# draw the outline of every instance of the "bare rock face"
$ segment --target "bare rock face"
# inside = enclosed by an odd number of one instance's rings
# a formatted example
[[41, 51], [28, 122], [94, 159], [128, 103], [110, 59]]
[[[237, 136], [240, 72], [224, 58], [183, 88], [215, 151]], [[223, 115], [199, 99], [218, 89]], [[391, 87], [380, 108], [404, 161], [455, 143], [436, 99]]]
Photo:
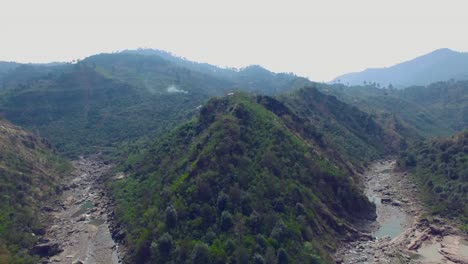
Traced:
[[44, 243], [34, 246], [31, 250], [31, 254], [38, 255], [42, 257], [50, 257], [58, 254], [62, 252], [63, 250], [58, 243]]

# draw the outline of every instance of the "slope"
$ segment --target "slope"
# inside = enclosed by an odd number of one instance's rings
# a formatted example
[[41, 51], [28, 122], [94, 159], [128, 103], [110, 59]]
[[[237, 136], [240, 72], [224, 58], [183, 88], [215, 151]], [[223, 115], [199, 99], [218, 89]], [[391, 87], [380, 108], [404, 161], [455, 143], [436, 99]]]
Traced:
[[400, 155], [399, 162], [400, 166], [410, 170], [421, 188], [425, 194], [425, 199], [433, 213], [439, 214], [446, 217], [456, 217], [464, 221], [465, 229], [468, 229], [468, 130], [448, 138], [439, 138], [425, 141], [414, 145]]
[[154, 94], [145, 89], [141, 89], [116, 80], [107, 78], [83, 64], [77, 64], [72, 71], [62, 74], [56, 78], [36, 80], [27, 85], [6, 92], [0, 100], [0, 111], [9, 121], [32, 130], [36, 130], [48, 137], [61, 152], [72, 156], [79, 153], [103, 150], [125, 140], [131, 140], [146, 135], [155, 135], [183, 119], [208, 97], [202, 93], [193, 92], [189, 93], [174, 93]]
[[464, 52], [458, 52], [447, 49], [439, 49], [432, 52], [408, 61], [386, 68], [369, 69], [356, 73], [351, 73], [336, 77], [333, 82], [339, 82], [350, 85], [361, 85], [365, 82], [370, 83], [377, 83], [384, 87], [390, 84], [396, 87], [401, 88], [416, 85], [427, 85], [434, 82], [445, 81], [452, 79], [459, 80], [468, 80], [468, 53]]
[[310, 84], [310, 81], [305, 78], [299, 77], [291, 73], [274, 73], [258, 65], [252, 65], [240, 69], [232, 68], [223, 68], [206, 63], [200, 63], [191, 61], [161, 50], [147, 49], [139, 49], [135, 50], [127, 50], [122, 53], [143, 55], [147, 57], [160, 57], [180, 67], [181, 67], [216, 78], [225, 80], [231, 83], [235, 87], [239, 87], [244, 90], [263, 94], [272, 95], [284, 92]]
[[309, 86], [279, 97], [296, 115], [302, 117], [301, 123], [306, 124], [313, 125], [315, 129], [315, 138], [319, 138], [325, 148], [334, 157], [343, 163], [347, 162], [351, 167], [355, 167], [359, 170], [365, 167], [366, 162], [376, 159], [382, 156], [397, 151], [404, 143], [404, 139], [399, 133], [394, 133], [381, 127], [374, 119], [371, 115], [361, 111], [354, 107], [340, 101], [335, 97], [321, 93], [315, 86]]
[[237, 89], [239, 84], [247, 84], [243, 90], [252, 91], [260, 90], [271, 93], [290, 89], [302, 82], [300, 78], [290, 75], [284, 78], [260, 68], [252, 67], [236, 74], [240, 76], [235, 80], [214, 73], [208, 74], [180, 65], [156, 55], [150, 56], [123, 52], [125, 53], [99, 54], [85, 59], [75, 64], [41, 65], [20, 65], [10, 70], [4, 79], [5, 89], [0, 95], [0, 113], [13, 123], [47, 136], [60, 152], [70, 156], [80, 153], [103, 151], [112, 151], [122, 143], [131, 142], [142, 137], [154, 137], [168, 130], [178, 123], [189, 118], [195, 113], [197, 108], [213, 96], [222, 95]]
[[[410, 127], [416, 132], [426, 137], [441, 135], [449, 135], [465, 129], [468, 125], [468, 81], [450, 81], [434, 83], [426, 86], [419, 86], [409, 87], [403, 90], [389, 89], [381, 89], [374, 86], [351, 86], [335, 85], [331, 86], [323, 85], [319, 88], [323, 93], [334, 95], [345, 102], [354, 105], [367, 112], [380, 118], [396, 117], [401, 123], [403, 127]], [[416, 138], [410, 130], [406, 129], [407, 138]]]
[[117, 205], [117, 217], [126, 231], [128, 244], [134, 253], [131, 260], [140, 263], [155, 261], [185, 263], [224, 263], [234, 261], [245, 263], [263, 261], [270, 263], [287, 259], [292, 263], [321, 263], [330, 261], [329, 252], [333, 250], [338, 239], [351, 231], [346, 223], [353, 219], [373, 216], [373, 206], [355, 187], [347, 164], [335, 158], [317, 134], [315, 124], [294, 114], [288, 107], [276, 99], [264, 96], [253, 97], [237, 93], [235, 95], [210, 100], [201, 110], [198, 118], [178, 128], [152, 144], [144, 151], [130, 157], [122, 168], [128, 178], [112, 183]]
[[37, 218], [39, 203], [56, 193], [57, 183], [63, 173], [70, 169], [70, 164], [56, 156], [47, 141], [24, 131], [0, 119], [0, 191], [1, 195], [0, 204], [0, 263], [34, 263], [38, 261], [26, 251], [33, 246], [37, 239], [32, 233], [41, 233], [41, 227]]

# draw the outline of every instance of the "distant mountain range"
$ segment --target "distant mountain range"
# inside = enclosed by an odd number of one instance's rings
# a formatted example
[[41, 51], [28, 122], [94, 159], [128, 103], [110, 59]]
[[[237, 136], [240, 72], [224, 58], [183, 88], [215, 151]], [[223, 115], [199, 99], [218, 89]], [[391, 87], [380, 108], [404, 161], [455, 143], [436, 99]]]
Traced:
[[385, 87], [391, 85], [398, 88], [402, 88], [415, 85], [427, 85], [434, 82], [440, 81], [444, 81], [452, 79], [457, 80], [468, 80], [468, 52], [458, 52], [445, 48], [439, 49], [427, 54], [405, 62], [397, 64], [393, 66], [384, 68], [373, 68], [367, 69], [361, 72], [351, 73], [346, 74], [336, 77], [332, 82], [338, 82], [349, 85], [361, 85], [365, 83], [375, 83]]

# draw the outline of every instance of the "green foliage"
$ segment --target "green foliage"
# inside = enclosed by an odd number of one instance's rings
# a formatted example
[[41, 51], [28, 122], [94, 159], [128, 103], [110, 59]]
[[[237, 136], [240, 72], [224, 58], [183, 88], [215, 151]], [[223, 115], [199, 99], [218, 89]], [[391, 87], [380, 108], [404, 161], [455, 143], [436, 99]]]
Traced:
[[29, 255], [28, 251], [38, 240], [32, 233], [40, 234], [42, 228], [37, 218], [40, 202], [56, 194], [56, 188], [61, 176], [70, 170], [71, 165], [54, 154], [47, 141], [25, 132], [5, 122], [0, 120], [0, 206], [0, 263], [37, 263], [37, 257]]
[[345, 102], [354, 105], [378, 118], [382, 124], [385, 124], [387, 129], [393, 130], [404, 136], [407, 141], [417, 141], [418, 137], [415, 132], [425, 137], [438, 136], [447, 136], [465, 129], [468, 125], [467, 103], [468, 99], [468, 81], [447, 81], [434, 83], [426, 86], [419, 86], [409, 87], [401, 90], [380, 88], [371, 85], [363, 86], [354, 86], [348, 87], [343, 85], [321, 86], [320, 90], [326, 93], [335, 95]]
[[213, 96], [221, 95], [239, 88], [248, 91], [261, 91], [268, 94], [273, 94], [288, 90], [309, 82], [291, 74], [275, 74], [257, 66], [249, 67], [241, 71], [229, 70], [230, 74], [224, 74], [222, 69], [212, 66], [217, 71], [203, 71], [189, 63], [181, 63], [172, 56], [144, 55], [124, 51], [123, 53], [103, 54], [92, 56], [73, 65], [5, 65], [5, 76], [0, 75], [0, 80], [6, 86], [0, 96], [0, 110], [8, 120], [30, 130], [37, 131], [48, 138], [61, 153], [72, 157], [80, 154], [101, 152], [124, 156], [129, 151], [137, 151], [139, 144], [134, 142], [161, 135], [180, 123], [189, 119], [197, 112], [197, 108]]
[[[398, 144], [394, 145], [397, 139], [391, 134], [386, 131], [368, 114], [340, 101], [336, 98], [319, 92], [316, 86], [303, 88], [282, 96], [280, 98], [292, 111], [277, 106], [274, 102], [265, 97], [261, 102], [263, 104], [281, 117], [290, 128], [295, 130], [304, 138], [311, 138], [328, 151], [330, 156], [338, 162], [345, 160], [359, 168], [364, 167], [367, 161], [374, 159], [393, 152], [399, 148]], [[305, 125], [297, 127], [301, 123]]]
[[400, 165], [410, 170], [419, 184], [425, 195], [425, 199], [434, 213], [449, 217], [456, 217], [466, 224], [468, 219], [468, 130], [449, 138], [441, 138], [429, 140], [415, 144], [400, 154], [399, 161]]
[[[322, 146], [323, 142], [306, 133], [296, 133], [304, 130], [305, 124], [286, 119], [265, 106], [263, 97], [253, 97], [240, 93], [234, 95], [210, 100], [200, 111], [199, 117], [179, 127], [150, 145], [138, 155], [129, 159], [121, 168], [130, 176], [112, 184], [117, 204], [117, 216], [128, 232], [129, 246], [134, 249], [133, 259], [142, 259], [139, 254], [165, 233], [170, 234], [177, 252], [171, 255], [171, 261], [181, 260], [202, 261], [206, 263], [224, 263], [232, 261], [251, 262], [272, 259], [276, 261], [280, 247], [286, 251], [290, 263], [302, 262], [318, 254], [328, 261], [331, 257], [325, 253], [325, 246], [333, 247], [337, 237], [344, 232], [347, 220], [355, 217], [372, 216], [374, 208], [371, 203], [354, 187], [344, 164], [339, 162]], [[173, 220], [168, 220], [168, 212], [177, 212], [177, 225], [172, 225]], [[282, 109], [290, 109], [281, 102], [271, 98], [271, 103]], [[304, 242], [322, 241], [314, 244], [310, 250], [304, 250]], [[139, 242], [143, 234], [149, 234], [144, 236], [147, 242]]]

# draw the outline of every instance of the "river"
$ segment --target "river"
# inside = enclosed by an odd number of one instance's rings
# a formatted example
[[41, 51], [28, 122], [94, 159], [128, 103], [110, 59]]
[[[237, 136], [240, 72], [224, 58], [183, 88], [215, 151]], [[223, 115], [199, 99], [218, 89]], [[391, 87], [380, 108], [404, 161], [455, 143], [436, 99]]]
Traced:
[[375, 203], [377, 216], [375, 221], [360, 223], [357, 227], [362, 232], [370, 234], [375, 239], [367, 240], [359, 240], [342, 243], [336, 254], [337, 263], [349, 264], [366, 263], [419, 263], [429, 264], [440, 263], [468, 263], [467, 252], [467, 235], [455, 227], [454, 223], [450, 223], [445, 220], [435, 217], [427, 218], [428, 214], [420, 200], [418, 189], [406, 172], [398, 170], [395, 159], [374, 161], [361, 178], [364, 191], [369, 200]]
[[110, 200], [106, 194], [103, 185], [103, 177], [109, 170], [112, 166], [104, 164], [98, 155], [91, 155], [93, 156], [82, 157], [72, 162], [75, 168], [71, 182], [63, 186], [63, 194], [53, 203], [51, 211], [48, 216], [48, 226], [43, 241], [48, 242], [59, 243], [62, 252], [52, 257], [48, 260], [51, 263], [78, 263], [95, 264], [99, 263], [116, 264], [120, 262], [119, 257], [119, 246], [113, 241], [109, 227], [109, 209], [111, 206]]

